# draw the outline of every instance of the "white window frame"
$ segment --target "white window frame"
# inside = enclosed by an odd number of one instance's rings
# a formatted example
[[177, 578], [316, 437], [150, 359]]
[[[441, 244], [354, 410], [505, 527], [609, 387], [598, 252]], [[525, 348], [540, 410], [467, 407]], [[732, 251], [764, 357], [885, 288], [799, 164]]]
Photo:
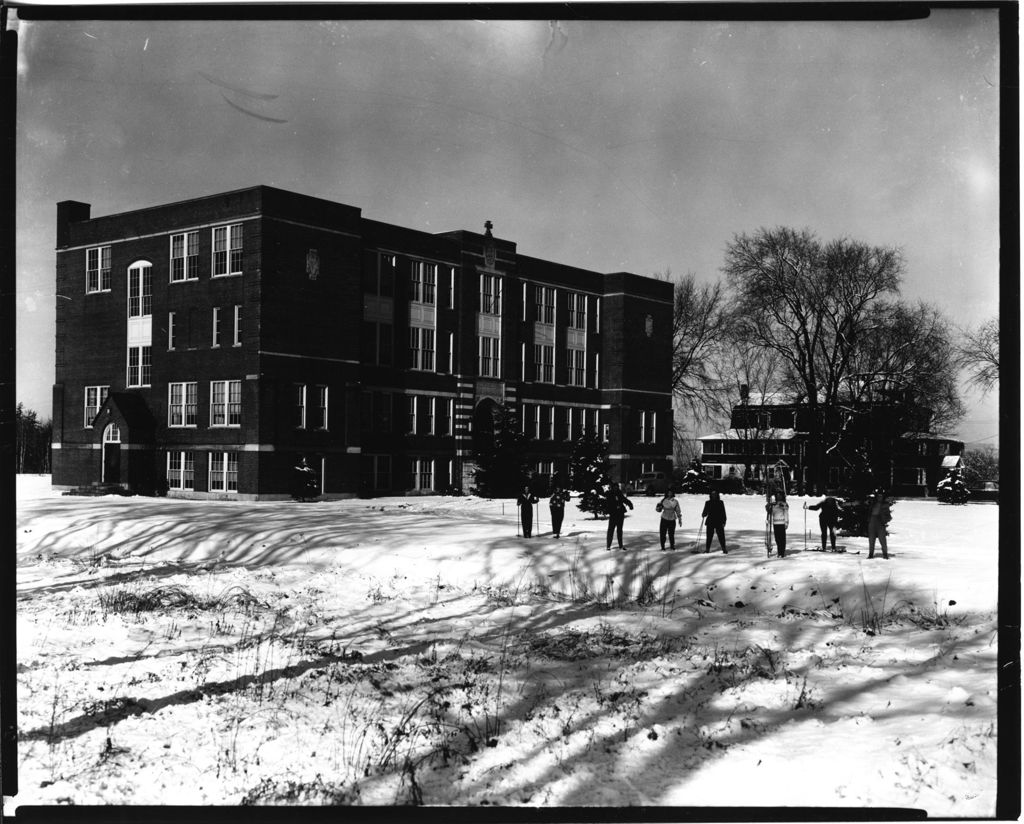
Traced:
[[293, 394], [294, 410], [296, 414], [293, 420], [295, 429], [305, 429], [307, 422], [307, 398], [308, 396], [306, 384], [293, 384], [293, 390], [297, 394]]
[[554, 357], [554, 348], [553, 344], [548, 344], [534, 343], [534, 352], [535, 381], [541, 383], [554, 384], [555, 380]]
[[412, 260], [410, 272], [410, 302], [428, 305], [436, 305], [437, 280], [438, 265], [424, 260]]
[[480, 313], [495, 316], [501, 316], [503, 299], [502, 288], [502, 277], [496, 274], [486, 273], [481, 273], [479, 287]]
[[448, 332], [448, 374], [454, 374], [454, 359], [455, 337], [454, 332]]
[[151, 385], [152, 374], [151, 345], [136, 345], [128, 347], [127, 358], [127, 374], [126, 387], [147, 387]]
[[[170, 235], [170, 253], [169, 282], [174, 283], [198, 280], [198, 266], [199, 254], [198, 249], [199, 231], [194, 231], [180, 233]], [[180, 244], [180, 254], [176, 254], [176, 244]], [[176, 269], [180, 269], [180, 275], [176, 274]]]
[[407, 395], [407, 434], [412, 435], [418, 434], [418, 403], [416, 395]]
[[434, 372], [436, 360], [436, 329], [411, 325], [410, 334], [411, 366], [412, 370]]
[[[84, 386], [83, 408], [84, 420], [84, 428], [91, 428], [92, 423], [109, 393], [109, 386], [96, 385], [98, 386]], [[94, 406], [90, 404], [90, 395], [94, 395], [96, 402]]]
[[444, 427], [443, 436], [453, 436], [455, 423], [454, 402], [454, 398], [445, 398], [443, 401], [443, 413]]
[[[128, 295], [128, 318], [139, 318], [152, 317], [152, 265], [149, 261], [141, 260], [132, 264], [128, 269], [127, 285]], [[133, 296], [132, 291], [137, 288], [137, 295]]]
[[233, 346], [237, 347], [241, 346], [241, 332], [242, 310], [242, 304], [235, 304], [233, 308]]
[[169, 351], [175, 350], [175, 335], [176, 331], [175, 326], [176, 316], [176, 312], [172, 311], [169, 311], [167, 328], [168, 334], [167, 343], [167, 347]]
[[449, 282], [448, 307], [450, 309], [455, 309], [456, 283], [456, 267], [452, 266], [448, 268], [450, 277]]
[[[210, 428], [238, 428], [241, 424], [241, 380], [215, 380], [210, 382]], [[232, 422], [233, 409], [236, 405], [238, 422]], [[218, 389], [222, 391], [223, 401], [216, 401]], [[237, 392], [238, 401], [231, 401], [233, 389]]]
[[587, 295], [577, 292], [568, 292], [568, 327], [571, 328], [586, 331], [587, 309]]
[[212, 307], [212, 325], [211, 329], [212, 333], [211, 348], [220, 348], [221, 332], [221, 307], [216, 307]]
[[595, 352], [594, 363], [594, 373], [593, 388], [600, 388], [600, 354]]
[[410, 475], [411, 489], [415, 491], [434, 491], [434, 480], [435, 476], [434, 459], [428, 458], [410, 458]]
[[525, 383], [526, 379], [526, 344], [524, 341], [521, 345], [521, 358], [520, 362], [521, 368], [521, 373], [520, 380]]
[[[172, 428], [196, 428], [198, 417], [198, 399], [196, 382], [169, 382], [168, 387], [168, 410], [167, 427]], [[176, 389], [179, 393], [178, 399], [175, 396]]]
[[[209, 452], [208, 479], [208, 489], [212, 492], [238, 493], [238, 453], [231, 451]], [[215, 483], [215, 474], [219, 476], [220, 484]]]
[[93, 247], [86, 249], [86, 294], [111, 292], [111, 246], [106, 246]]
[[586, 350], [572, 347], [567, 347], [568, 384], [571, 386], [584, 387], [586, 384]]
[[[211, 277], [224, 277], [240, 275], [243, 273], [242, 247], [243, 233], [243, 224], [235, 223], [212, 227], [211, 234], [212, 241], [211, 256]], [[222, 263], [218, 263], [218, 255], [223, 255]], [[223, 242], [223, 249], [219, 250], [217, 245]], [[224, 241], [218, 239], [221, 233]]]
[[478, 335], [478, 374], [482, 377], [499, 378], [501, 374], [500, 348], [501, 338], [484, 335]]
[[325, 431], [329, 429], [329, 387], [326, 385], [316, 385], [317, 414], [318, 418], [315, 429]]
[[169, 489], [194, 490], [195, 462], [194, 453], [190, 450], [174, 450], [167, 453], [165, 477]]
[[535, 287], [535, 299], [538, 323], [555, 324], [556, 292], [556, 288], [539, 285]]

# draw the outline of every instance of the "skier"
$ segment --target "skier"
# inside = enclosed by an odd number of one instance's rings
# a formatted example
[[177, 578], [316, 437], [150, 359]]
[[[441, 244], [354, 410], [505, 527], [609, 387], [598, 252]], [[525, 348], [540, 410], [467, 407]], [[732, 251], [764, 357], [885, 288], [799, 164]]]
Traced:
[[842, 507], [838, 499], [830, 495], [826, 495], [824, 499], [818, 503], [810, 506], [804, 506], [810, 510], [819, 510], [819, 526], [821, 531], [822, 551], [827, 549], [826, 540], [830, 538], [832, 551], [836, 552], [836, 528], [838, 524], [839, 516]]
[[549, 501], [552, 529], [555, 538], [559, 538], [561, 526], [563, 521], [565, 504], [570, 498], [569, 493], [564, 490], [560, 484], [556, 484]]
[[681, 526], [681, 507], [671, 488], [665, 492], [663, 499], [655, 507], [656, 511], [660, 513], [659, 528], [659, 534], [661, 551], [665, 551], [666, 534], [669, 540], [671, 550], [675, 550], [675, 530], [677, 523]]
[[775, 500], [765, 506], [769, 520], [772, 526], [776, 545], [778, 550], [778, 557], [783, 558], [786, 552], [786, 532], [789, 521], [789, 507], [782, 492], [778, 491], [774, 495]]
[[626, 506], [631, 510], [634, 506], [627, 496], [621, 491], [619, 483], [613, 481], [605, 496], [604, 507], [609, 519], [606, 550], [610, 550], [613, 537], [613, 533], [617, 533], [618, 549], [626, 549], [623, 545], [623, 527]]
[[724, 528], [727, 518], [724, 502], [720, 498], [720, 493], [716, 491], [711, 491], [702, 511], [702, 519], [705, 519], [706, 533], [706, 545], [705, 554], [709, 553], [713, 535], [716, 533], [724, 555], [728, 553], [724, 535]]
[[877, 488], [868, 498], [869, 507], [868, 528], [869, 550], [868, 559], [873, 559], [876, 539], [880, 542], [883, 560], [888, 558], [886, 531], [886, 524], [891, 516], [891, 502], [882, 488]]
[[523, 533], [523, 537], [528, 538], [532, 537], [532, 517], [533, 511], [532, 506], [539, 501], [532, 493], [528, 485], [524, 485], [522, 493], [518, 497], [517, 502], [520, 512], [520, 516]]

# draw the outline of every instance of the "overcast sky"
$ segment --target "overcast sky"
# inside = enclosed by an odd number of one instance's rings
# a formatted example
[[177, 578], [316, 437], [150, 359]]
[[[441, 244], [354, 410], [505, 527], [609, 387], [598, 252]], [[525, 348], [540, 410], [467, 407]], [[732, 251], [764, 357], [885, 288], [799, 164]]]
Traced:
[[[899, 22], [379, 21], [13, 21], [19, 30], [18, 171], [18, 399], [48, 418], [53, 377], [55, 202], [69, 198], [91, 203], [94, 217], [263, 183], [350, 204], [370, 218], [432, 232], [464, 228], [480, 232], [490, 218], [496, 236], [515, 241], [521, 253], [601, 271], [665, 272], [718, 280], [725, 246], [735, 235], [778, 224], [811, 229], [825, 241], [844, 235], [870, 244], [902, 246], [908, 264], [903, 297], [933, 301], [961, 326], [975, 326], [998, 311], [999, 62], [997, 12], [993, 9], [946, 9], [921, 20]], [[960, 436], [996, 443], [996, 404], [975, 397]]]

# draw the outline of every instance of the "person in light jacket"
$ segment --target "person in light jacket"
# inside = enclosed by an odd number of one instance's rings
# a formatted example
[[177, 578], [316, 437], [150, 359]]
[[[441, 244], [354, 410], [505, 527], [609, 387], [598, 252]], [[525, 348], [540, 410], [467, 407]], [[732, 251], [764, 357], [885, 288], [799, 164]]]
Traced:
[[549, 501], [552, 531], [555, 538], [559, 538], [561, 527], [563, 521], [565, 504], [569, 499], [569, 493], [560, 486], [556, 484]]
[[783, 558], [786, 554], [786, 533], [789, 521], [789, 507], [782, 492], [776, 492], [774, 501], [765, 506], [772, 526], [779, 557]]
[[721, 547], [724, 554], [728, 553], [724, 535], [724, 529], [727, 519], [724, 502], [720, 498], [720, 493], [712, 490], [709, 494], [709, 500], [705, 502], [702, 514], [706, 529], [706, 544], [705, 553], [709, 553], [712, 541], [713, 535], [717, 535]]
[[661, 551], [665, 551], [666, 536], [668, 537], [671, 551], [675, 549], [675, 531], [677, 523], [681, 526], [681, 508], [673, 490], [668, 489], [663, 498], [655, 507], [656, 511], [660, 513], [659, 528], [659, 534]]

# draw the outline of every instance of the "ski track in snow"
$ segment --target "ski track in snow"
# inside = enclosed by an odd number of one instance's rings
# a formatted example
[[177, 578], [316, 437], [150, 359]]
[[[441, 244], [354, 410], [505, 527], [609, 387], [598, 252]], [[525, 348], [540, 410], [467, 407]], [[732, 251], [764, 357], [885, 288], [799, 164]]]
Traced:
[[[62, 497], [49, 490], [47, 477], [19, 477], [18, 553], [19, 804], [235, 804], [244, 800], [294, 804], [591, 805], [913, 807], [941, 816], [984, 817], [995, 809], [997, 507], [904, 500], [894, 507], [889, 561], [867, 559], [867, 539], [845, 536], [846, 554], [820, 553], [816, 519], [809, 516], [806, 549], [800, 498], [791, 497], [790, 558], [765, 558], [763, 501], [757, 496], [727, 496], [729, 555], [692, 553], [703, 497], [685, 495], [676, 553], [659, 552], [654, 499], [638, 498], [625, 526], [627, 552], [605, 551], [605, 523], [568, 507], [562, 540], [553, 539], [545, 507], [532, 539], [517, 538], [514, 503], [466, 498], [397, 498], [319, 503], [194, 502], [171, 499]], [[114, 608], [115, 598], [162, 593], [165, 605], [138, 614]]]

